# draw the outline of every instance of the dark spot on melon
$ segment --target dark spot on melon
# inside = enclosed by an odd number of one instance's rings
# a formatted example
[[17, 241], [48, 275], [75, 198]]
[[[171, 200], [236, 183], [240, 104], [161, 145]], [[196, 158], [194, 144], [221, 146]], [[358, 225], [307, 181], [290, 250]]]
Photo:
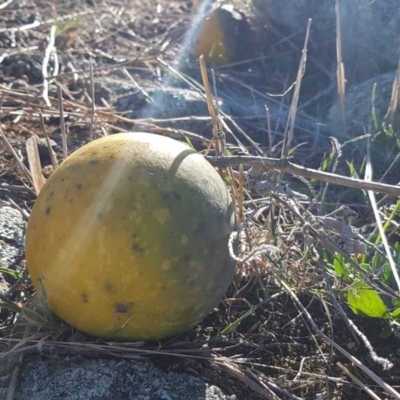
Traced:
[[122, 303], [117, 303], [114, 307], [115, 312], [119, 314], [125, 314], [129, 312], [133, 305], [133, 303], [124, 304]]
[[215, 242], [211, 241], [210, 240], [208, 244], [205, 248], [207, 249], [209, 254], [214, 254], [216, 249], [216, 247]]
[[48, 206], [45, 211], [46, 215], [50, 215], [52, 209], [51, 206]]
[[184, 256], [183, 259], [184, 262], [188, 263], [191, 259], [190, 254], [189, 256], [188, 254]]
[[106, 282], [104, 285], [104, 289], [108, 292], [115, 292], [116, 290], [115, 291], [115, 286], [110, 282]]
[[81, 299], [83, 303], [87, 303], [89, 302], [88, 297], [86, 293], [82, 293], [81, 295]]
[[103, 220], [104, 216], [104, 214], [102, 213], [98, 213], [97, 216], [98, 221], [99, 220]]
[[180, 201], [182, 198], [181, 194], [175, 191], [173, 191], [172, 194], [173, 195], [175, 200]]
[[132, 250], [139, 253], [143, 253], [144, 252], [144, 248], [137, 243], [134, 243], [132, 246]]
[[181, 194], [175, 191], [171, 191], [173, 192], [162, 192], [161, 195], [161, 199], [164, 201], [173, 200], [180, 201], [182, 198]]
[[169, 197], [170, 194], [167, 192], [163, 192], [162, 191], [161, 196], [162, 201], [168, 201]]
[[186, 285], [191, 288], [194, 288], [196, 286], [196, 282], [198, 282], [194, 280], [190, 280], [186, 282]]
[[83, 186], [82, 184], [77, 184], [76, 187], [78, 190], [81, 190]]
[[206, 229], [206, 224], [203, 222], [199, 222], [196, 227], [196, 233], [200, 235], [203, 235], [205, 233]]
[[139, 233], [134, 232], [132, 235], [133, 238], [136, 239], [137, 239], [139, 235], [137, 234]]
[[70, 171], [76, 171], [80, 169], [81, 168], [80, 165], [71, 165], [66, 168]]
[[94, 159], [91, 159], [89, 162], [89, 164], [94, 165], [98, 163], [98, 160]]

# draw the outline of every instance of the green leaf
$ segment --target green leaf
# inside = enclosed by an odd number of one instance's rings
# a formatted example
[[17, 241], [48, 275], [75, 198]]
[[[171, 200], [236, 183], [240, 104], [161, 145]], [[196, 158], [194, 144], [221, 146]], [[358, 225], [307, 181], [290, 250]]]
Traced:
[[333, 264], [335, 272], [336, 272], [337, 276], [345, 280], [346, 281], [351, 281], [348, 270], [344, 262], [343, 258], [340, 254], [336, 254], [334, 260]]
[[184, 137], [186, 142], [189, 146], [191, 148], [195, 150], [194, 146], [189, 137], [185, 136]]
[[400, 308], [398, 308], [394, 310], [391, 314], [392, 318], [396, 321], [399, 322], [400, 320]]
[[382, 330], [379, 334], [379, 338], [381, 339], [385, 339], [389, 338], [392, 334], [393, 332], [392, 328], [387, 320], [386, 322], [385, 320], [384, 325]]
[[392, 303], [393, 307], [395, 307], [400, 308], [400, 300], [394, 299], [392, 299]]
[[346, 161], [348, 167], [350, 172], [351, 177], [354, 178], [359, 178], [358, 174], [352, 162]]
[[305, 144], [306, 143], [300, 143], [294, 147], [290, 149], [289, 148], [288, 155], [289, 156], [290, 156], [294, 154], [297, 149]]
[[378, 122], [376, 110], [375, 106], [376, 92], [377, 87], [377, 83], [375, 82], [373, 86], [371, 98], [372, 107], [371, 108], [372, 119], [373, 121], [375, 130], [378, 130]]
[[0, 267], [0, 273], [3, 274], [7, 274], [16, 278], [21, 279], [22, 279], [23, 275], [22, 274], [9, 269], [8, 268]]
[[253, 313], [260, 307], [266, 303], [267, 301], [265, 300], [258, 303], [258, 304], [254, 306], [246, 312], [240, 317], [224, 328], [218, 333], [218, 337], [222, 336], [226, 334], [230, 331], [235, 328], [243, 321]]
[[331, 158], [329, 154], [327, 155], [325, 154], [321, 164], [319, 168], [320, 171], [327, 171], [329, 167], [331, 160]]
[[381, 268], [386, 262], [386, 259], [378, 253], [376, 251], [371, 262], [373, 271], [374, 270], [377, 270]]
[[[394, 282], [393, 278], [393, 274], [388, 262], [385, 257], [376, 252], [373, 257], [371, 261], [371, 270], [380, 271], [380, 280], [386, 284], [391, 287], [393, 287]], [[385, 266], [386, 264], [386, 268], [382, 268]]]
[[347, 298], [348, 304], [354, 313], [358, 315], [366, 316], [374, 318], [381, 318], [388, 319], [390, 318], [390, 314], [386, 306], [377, 292], [368, 285], [362, 282], [358, 282], [360, 283], [356, 283], [349, 288]]
[[0, 309], [2, 308], [7, 309], [7, 310], [12, 312], [21, 313], [21, 307], [16, 304], [11, 303], [13, 302], [1, 303], [0, 301]]
[[[359, 265], [360, 267], [366, 271], [370, 271], [371, 269], [371, 267], [369, 263], [364, 263], [360, 262]], [[357, 275], [360, 276], [360, 274]]]
[[[399, 264], [400, 262], [400, 243], [398, 242], [397, 241], [394, 245], [394, 251], [395, 249], [394, 256], [394, 260], [396, 264]], [[400, 203], [400, 202], [398, 202], [399, 205]], [[396, 203], [396, 208], [397, 206], [397, 204]]]
[[333, 254], [329, 252], [322, 248], [320, 251], [321, 258], [327, 262], [329, 264], [333, 264], [334, 260], [334, 258]]

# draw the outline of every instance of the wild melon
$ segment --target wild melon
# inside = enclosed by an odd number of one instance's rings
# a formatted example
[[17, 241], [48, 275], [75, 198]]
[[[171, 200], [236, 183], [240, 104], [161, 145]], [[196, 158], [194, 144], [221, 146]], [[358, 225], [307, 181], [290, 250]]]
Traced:
[[216, 65], [225, 65], [244, 61], [254, 57], [254, 35], [245, 14], [234, 7], [230, 4], [223, 4], [212, 11], [199, 25], [195, 35], [194, 52], [197, 57], [203, 55], [206, 62]]
[[44, 295], [49, 307], [62, 319], [74, 327], [91, 335], [119, 340], [148, 340], [159, 339], [182, 333], [202, 321], [222, 298], [232, 279], [235, 265], [229, 254], [228, 241], [235, 224], [235, 212], [229, 192], [220, 176], [204, 157], [182, 142], [153, 134], [136, 132], [111, 135], [88, 143], [70, 155], [53, 173], [42, 189], [31, 212], [26, 235], [26, 256], [29, 273], [39, 295]]

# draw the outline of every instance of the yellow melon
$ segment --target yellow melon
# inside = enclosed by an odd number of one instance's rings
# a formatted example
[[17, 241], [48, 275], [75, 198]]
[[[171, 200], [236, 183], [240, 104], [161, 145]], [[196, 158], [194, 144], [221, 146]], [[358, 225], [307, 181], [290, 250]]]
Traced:
[[235, 265], [228, 252], [228, 239], [235, 225], [234, 209], [230, 195], [221, 177], [204, 158], [184, 143], [169, 138], [147, 133], [123, 133], [102, 138], [85, 145], [69, 156], [53, 173], [41, 191], [31, 212], [26, 235], [26, 256], [29, 273], [39, 295], [45, 293], [49, 307], [61, 318], [74, 327], [91, 335], [122, 340], [148, 340], [159, 339], [181, 333], [201, 322], [218, 303], [231, 282]]
[[252, 31], [248, 22], [244, 14], [229, 4], [224, 4], [214, 10], [200, 23], [195, 35], [194, 54], [198, 57], [203, 54], [206, 62], [216, 65], [224, 65], [238, 62], [246, 60], [253, 56], [253, 52], [254, 40]]

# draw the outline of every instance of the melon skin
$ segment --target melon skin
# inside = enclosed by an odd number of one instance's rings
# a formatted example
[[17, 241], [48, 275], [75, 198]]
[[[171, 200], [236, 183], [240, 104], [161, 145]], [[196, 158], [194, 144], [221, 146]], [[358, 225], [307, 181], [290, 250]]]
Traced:
[[197, 57], [204, 56], [205, 61], [218, 66], [240, 62], [254, 57], [253, 50], [254, 44], [254, 40], [250, 26], [244, 14], [230, 4], [225, 4], [215, 9], [200, 25], [195, 34], [194, 53]]
[[184, 143], [154, 134], [136, 132], [111, 135], [94, 141], [80, 148], [66, 159], [53, 173], [42, 189], [33, 207], [28, 224], [26, 238], [26, 256], [29, 273], [39, 295], [45, 294], [48, 305], [59, 317], [74, 327], [91, 335], [119, 340], [149, 340], [160, 339], [182, 333], [202, 321], [222, 298], [232, 279], [236, 264], [229, 255], [228, 239], [235, 226], [235, 214], [231, 197], [221, 177], [205, 159]]

